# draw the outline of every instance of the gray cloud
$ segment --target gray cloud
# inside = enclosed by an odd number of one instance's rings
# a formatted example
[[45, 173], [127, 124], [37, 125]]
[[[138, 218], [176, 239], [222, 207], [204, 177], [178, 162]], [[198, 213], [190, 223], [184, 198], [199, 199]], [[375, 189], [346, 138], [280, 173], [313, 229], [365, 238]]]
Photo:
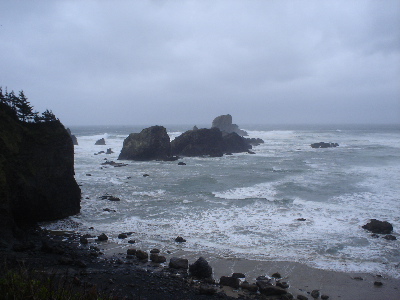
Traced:
[[0, 4], [0, 70], [0, 85], [16, 90], [23, 89], [38, 110], [52, 109], [65, 124], [136, 124], [209, 123], [218, 114], [232, 113], [237, 123], [313, 123], [317, 122], [338, 123], [400, 123], [400, 2], [396, 0], [382, 2], [374, 1], [189, 1], [100, 1], [10, 1]]

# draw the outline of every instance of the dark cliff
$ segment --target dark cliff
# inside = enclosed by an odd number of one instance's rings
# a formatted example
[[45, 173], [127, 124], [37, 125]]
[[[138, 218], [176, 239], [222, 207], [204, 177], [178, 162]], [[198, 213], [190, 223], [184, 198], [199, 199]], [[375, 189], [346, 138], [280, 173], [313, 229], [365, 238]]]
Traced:
[[72, 140], [64, 126], [57, 120], [49, 122], [33, 123], [20, 122], [11, 109], [6, 105], [0, 102], [0, 239], [6, 240], [12, 238], [19, 226], [26, 224], [31, 224], [38, 221], [54, 220], [75, 214], [80, 211], [80, 205], [81, 191], [74, 178], [74, 152]]

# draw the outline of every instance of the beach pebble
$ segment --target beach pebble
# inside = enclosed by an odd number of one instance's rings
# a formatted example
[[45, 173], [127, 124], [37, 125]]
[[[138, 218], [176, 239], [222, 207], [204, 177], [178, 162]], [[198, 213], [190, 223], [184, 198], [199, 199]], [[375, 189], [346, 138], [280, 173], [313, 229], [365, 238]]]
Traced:
[[129, 248], [128, 250], [127, 248], [127, 255], [136, 255], [137, 250], [133, 248]]
[[216, 288], [212, 286], [206, 285], [205, 286], [204, 284], [199, 287], [199, 294], [202, 295], [213, 295], [217, 293], [217, 289]]
[[257, 281], [257, 283], [256, 283], [259, 288], [260, 293], [266, 296], [268, 296], [283, 295], [287, 293], [287, 291], [281, 287], [270, 285], [270, 283], [266, 281]]
[[286, 282], [282, 282], [280, 281], [276, 283], [276, 286], [286, 289], [289, 288], [289, 284]]
[[135, 256], [136, 254], [136, 257], [140, 260], [148, 260], [149, 255], [148, 254], [146, 251], [141, 250], [137, 250]]
[[251, 284], [246, 281], [243, 281], [245, 282], [241, 283], [240, 287], [243, 289], [247, 290], [251, 292], [257, 292], [258, 290], [258, 286], [254, 283]]
[[150, 256], [150, 260], [155, 263], [162, 263], [166, 262], [166, 260], [165, 256], [162, 256], [156, 253], [151, 253]]
[[389, 235], [385, 235], [383, 238], [387, 240], [396, 240], [397, 239], [394, 235], [388, 234]]
[[308, 300], [308, 297], [307, 297], [303, 295], [298, 295], [297, 298], [299, 300]]
[[137, 242], [134, 240], [129, 240], [128, 243], [133, 244]]
[[188, 269], [188, 260], [186, 259], [174, 257], [173, 256], [170, 260], [169, 265], [170, 268], [177, 269]]
[[189, 266], [189, 271], [191, 275], [200, 278], [206, 278], [211, 277], [212, 273], [212, 268], [208, 263], [203, 257], [200, 257], [197, 261]]
[[329, 299], [329, 296], [327, 295], [323, 295], [325, 294], [321, 295], [321, 299], [325, 300]]
[[155, 248], [151, 250], [150, 253], [155, 253], [156, 254], [160, 253], [160, 250]]
[[118, 235], [119, 240], [120, 239], [124, 239], [128, 237], [127, 234], [123, 233], [122, 233]]
[[245, 278], [245, 274], [241, 273], [233, 273], [232, 276], [234, 278]]
[[311, 292], [311, 296], [316, 299], [319, 298], [320, 294], [319, 290], [314, 290]]
[[239, 288], [240, 284], [240, 282], [239, 278], [235, 278], [226, 276], [222, 276], [220, 279], [220, 285], [225, 286], [229, 286], [236, 289]]
[[277, 272], [273, 274], [272, 273], [271, 277], [276, 278], [282, 278], [281, 274]]

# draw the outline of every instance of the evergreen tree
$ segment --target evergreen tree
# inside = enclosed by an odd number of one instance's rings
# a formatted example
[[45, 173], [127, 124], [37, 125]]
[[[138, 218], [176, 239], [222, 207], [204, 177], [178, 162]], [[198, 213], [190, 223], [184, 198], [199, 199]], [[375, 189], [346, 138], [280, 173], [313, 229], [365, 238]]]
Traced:
[[17, 111], [17, 115], [20, 120], [24, 122], [32, 120], [33, 116], [33, 108], [28, 101], [22, 90], [19, 92], [19, 96], [16, 98], [18, 99], [16, 104], [15, 104]]
[[41, 120], [45, 122], [50, 122], [57, 121], [57, 119], [51, 110], [49, 112], [48, 108], [46, 111], [42, 113]]
[[6, 101], [9, 107], [11, 107], [14, 112], [18, 112], [17, 111], [16, 105], [19, 100], [17, 96], [15, 95], [14, 91], [12, 91], [9, 93], [6, 92]]
[[0, 87], [0, 102], [2, 103], [6, 103], [6, 99], [4, 94], [3, 93], [2, 87]]

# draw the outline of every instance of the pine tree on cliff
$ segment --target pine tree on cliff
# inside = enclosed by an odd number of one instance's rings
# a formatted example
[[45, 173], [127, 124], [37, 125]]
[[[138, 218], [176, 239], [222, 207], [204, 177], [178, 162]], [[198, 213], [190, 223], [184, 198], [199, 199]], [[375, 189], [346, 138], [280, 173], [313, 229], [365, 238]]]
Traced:
[[49, 112], [48, 108], [45, 112], [43, 112], [41, 117], [40, 117], [42, 121], [47, 122], [51, 122], [56, 121], [58, 120], [54, 114], [51, 110]]
[[2, 87], [0, 87], [0, 103], [6, 103], [6, 100], [2, 90]]
[[18, 118], [22, 121], [25, 122], [30, 121], [34, 118], [33, 108], [28, 101], [22, 90], [19, 93], [18, 100], [16, 104], [17, 114]]
[[7, 105], [16, 113], [17, 111], [16, 105], [19, 100], [17, 96], [15, 95], [14, 91], [9, 92], [11, 93], [7, 93], [7, 91], [5, 96]]

